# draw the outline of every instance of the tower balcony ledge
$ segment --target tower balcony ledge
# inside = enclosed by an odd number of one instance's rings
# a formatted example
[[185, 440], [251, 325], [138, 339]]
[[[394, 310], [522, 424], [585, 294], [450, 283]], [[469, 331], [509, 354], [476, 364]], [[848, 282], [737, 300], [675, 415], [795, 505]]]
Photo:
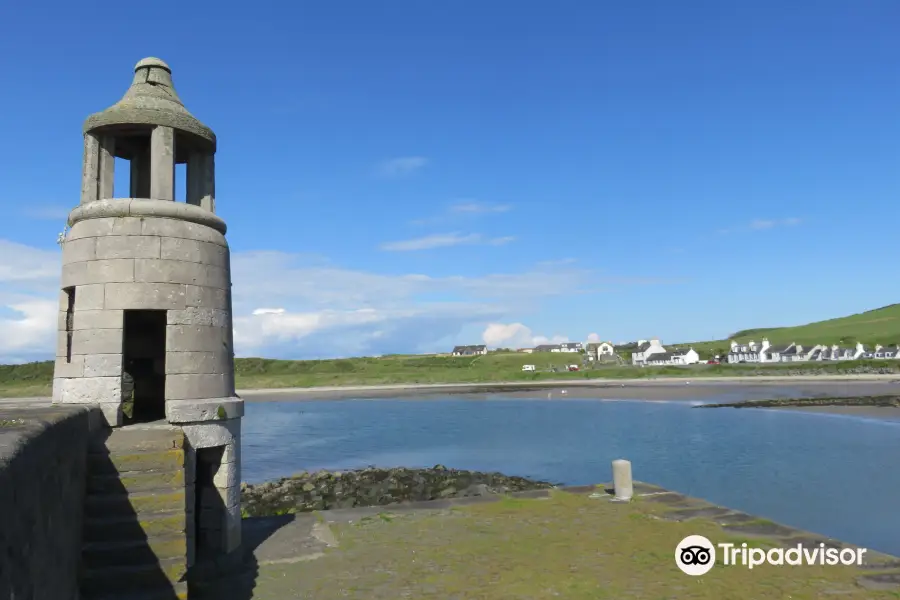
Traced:
[[224, 235], [227, 230], [226, 222], [213, 213], [199, 206], [166, 200], [131, 198], [120, 198], [99, 200], [80, 205], [71, 211], [68, 218], [69, 228], [81, 221], [101, 218], [144, 217], [170, 218], [194, 223], [212, 228]]
[[198, 423], [229, 420], [244, 417], [244, 400], [238, 397], [229, 397], [227, 398], [214, 398], [190, 400], [166, 400], [166, 420], [173, 424]]

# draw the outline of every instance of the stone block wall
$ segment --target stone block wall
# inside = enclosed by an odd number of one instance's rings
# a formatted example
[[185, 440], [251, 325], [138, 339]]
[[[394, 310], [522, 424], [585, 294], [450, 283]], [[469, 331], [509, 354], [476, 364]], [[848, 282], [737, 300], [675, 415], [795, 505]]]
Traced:
[[66, 600], [77, 600], [78, 571], [81, 549], [88, 443], [92, 431], [103, 420], [99, 412], [80, 407], [56, 407], [48, 409], [0, 409], [0, 597]]
[[[197, 546], [198, 542], [209, 544], [214, 552], [224, 554], [232, 553], [241, 546], [241, 417], [243, 413], [242, 401], [235, 417], [221, 420], [181, 424], [187, 443], [185, 458], [187, 521], [187, 543], [188, 565], [193, 566], [198, 555]], [[200, 450], [215, 449], [206, 460], [213, 460], [211, 481], [197, 482], [198, 462]], [[196, 531], [195, 526], [198, 521], [205, 531]]]
[[[54, 403], [99, 403], [111, 426], [121, 424], [121, 379], [125, 310], [167, 310], [166, 347], [166, 401], [230, 397], [234, 395], [230, 265], [229, 250], [224, 235], [211, 227], [178, 219], [146, 216], [90, 218], [75, 223], [64, 244], [58, 340], [53, 397]], [[69, 288], [74, 291], [74, 306], [70, 306]]]

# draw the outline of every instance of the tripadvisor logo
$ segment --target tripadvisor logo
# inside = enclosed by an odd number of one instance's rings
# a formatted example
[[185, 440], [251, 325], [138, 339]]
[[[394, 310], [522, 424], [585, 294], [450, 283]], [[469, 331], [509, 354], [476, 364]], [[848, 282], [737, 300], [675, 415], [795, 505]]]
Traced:
[[682, 540], [676, 548], [675, 557], [677, 566], [686, 574], [696, 576], [705, 574], [714, 566], [716, 553], [715, 547], [709, 539], [698, 535], [690, 535]]
[[861, 548], [830, 548], [821, 543], [816, 547], [803, 547], [802, 543], [794, 547], [766, 549], [751, 547], [746, 544], [720, 543], [716, 545], [703, 536], [692, 535], [683, 539], [676, 547], [675, 556], [677, 566], [685, 573], [692, 576], [698, 576], [709, 572], [716, 563], [717, 547], [721, 555], [721, 563], [727, 566], [736, 565], [745, 566], [749, 569], [766, 564], [777, 566], [787, 565], [792, 566], [808, 565], [831, 566], [841, 565], [850, 566], [861, 566], [867, 549]]

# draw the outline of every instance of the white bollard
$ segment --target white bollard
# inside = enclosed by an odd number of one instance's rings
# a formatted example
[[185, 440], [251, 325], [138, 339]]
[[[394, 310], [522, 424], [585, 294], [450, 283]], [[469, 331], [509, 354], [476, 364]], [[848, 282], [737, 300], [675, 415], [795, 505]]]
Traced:
[[614, 499], [620, 501], [628, 501], [632, 499], [633, 491], [632, 471], [630, 461], [622, 459], [612, 461], [614, 495]]

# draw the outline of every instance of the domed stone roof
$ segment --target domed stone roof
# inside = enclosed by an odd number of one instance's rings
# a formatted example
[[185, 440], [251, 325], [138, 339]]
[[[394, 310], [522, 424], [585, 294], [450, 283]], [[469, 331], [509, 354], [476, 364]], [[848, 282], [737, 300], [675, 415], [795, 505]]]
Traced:
[[118, 102], [105, 110], [94, 114], [87, 118], [83, 128], [85, 133], [103, 127], [118, 125], [152, 125], [167, 126], [196, 136], [209, 143], [214, 151], [216, 144], [216, 137], [212, 130], [203, 124], [187, 110], [175, 90], [170, 67], [163, 61], [157, 58], [149, 57], [141, 60], [135, 65], [133, 82], [130, 87]]

